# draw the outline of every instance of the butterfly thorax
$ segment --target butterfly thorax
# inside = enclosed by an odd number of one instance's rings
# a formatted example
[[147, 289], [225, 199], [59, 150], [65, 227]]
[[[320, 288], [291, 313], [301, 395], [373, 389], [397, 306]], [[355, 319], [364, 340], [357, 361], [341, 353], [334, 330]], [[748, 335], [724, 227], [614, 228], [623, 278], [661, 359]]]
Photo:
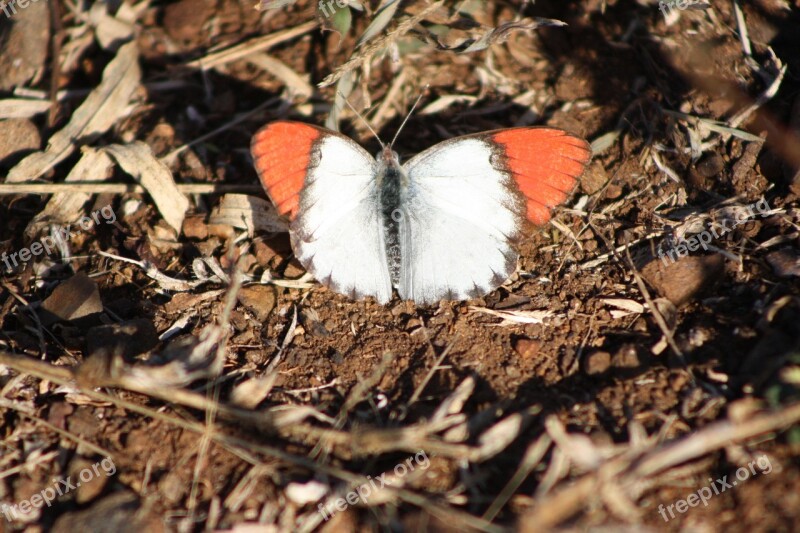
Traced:
[[387, 147], [377, 156], [378, 164], [377, 183], [380, 194], [381, 213], [384, 231], [384, 239], [390, 276], [394, 287], [398, 286], [400, 278], [401, 258], [400, 233], [404, 223], [405, 214], [402, 204], [403, 193], [408, 183], [408, 177], [400, 164], [397, 154], [391, 150], [391, 147]]

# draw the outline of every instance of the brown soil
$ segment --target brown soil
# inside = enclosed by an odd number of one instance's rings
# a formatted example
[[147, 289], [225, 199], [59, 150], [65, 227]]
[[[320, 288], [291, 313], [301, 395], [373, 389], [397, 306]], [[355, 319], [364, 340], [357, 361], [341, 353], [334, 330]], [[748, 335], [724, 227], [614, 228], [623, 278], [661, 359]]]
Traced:
[[[669, 26], [655, 2], [581, 0], [547, 3], [483, 1], [473, 13], [478, 29], [455, 19], [450, 4], [396, 43], [397, 60], [378, 59], [349, 97], [353, 105], [384, 106], [376, 123], [381, 138], [390, 140], [419, 93], [423, 107], [451, 94], [471, 96], [433, 113], [412, 115], [395, 147], [404, 158], [451, 136], [522, 124], [562, 127], [602, 145], [576, 192], [547, 227], [534, 229], [522, 244], [519, 271], [506, 285], [481, 299], [419, 308], [408, 302], [351, 301], [312, 282], [312, 289], [246, 285], [225, 324], [224, 365], [184, 384], [149, 392], [121, 379], [119, 372], [160, 365], [224, 316], [227, 284], [211, 282], [187, 292], [164, 290], [140, 267], [99, 255], [99, 251], [151, 263], [171, 278], [194, 279], [193, 260], [212, 257], [227, 270], [234, 256], [257, 281], [267, 269], [277, 281], [301, 277], [285, 234], [259, 234], [233, 244], [231, 229], [208, 225], [207, 213], [220, 203], [220, 194], [191, 196], [191, 216], [177, 235], [167, 226], [149, 194], [94, 194], [81, 215], [111, 204], [119, 219], [74, 237], [69, 261], [37, 259], [18, 269], [3, 269], [0, 298], [0, 502], [16, 505], [112, 454], [115, 468], [12, 523], [0, 519], [0, 530], [179, 530], [227, 529], [260, 523], [279, 531], [313, 526], [318, 504], [361, 484], [356, 475], [377, 477], [422, 450], [430, 455], [430, 467], [398, 481], [382, 501], [360, 502], [317, 526], [326, 530], [620, 528], [792, 531], [800, 521], [800, 429], [791, 414], [800, 400], [800, 215], [800, 99], [800, 4], [779, 0], [742, 2], [753, 56], [744, 55], [731, 2], [714, 2], [711, 9], [687, 9]], [[216, 50], [323, 18], [306, 0], [259, 14], [249, 1], [180, 1], [144, 8], [135, 23], [144, 87], [134, 95], [132, 112], [89, 145], [96, 147], [142, 139], [159, 158], [274, 98], [266, 108], [183, 151], [170, 167], [177, 182], [253, 185], [257, 180], [247, 151], [251, 135], [265, 122], [286, 117], [324, 125], [335, 85], [287, 101], [286, 82], [241, 58], [204, 72], [185, 65]], [[267, 52], [314, 86], [360, 51], [354, 47], [375, 14], [355, 12], [348, 34], [313, 29], [271, 47]], [[707, 226], [726, 217], [725, 200], [744, 207], [764, 197], [773, 211], [714, 239], [713, 248], [676, 261], [661, 261], [657, 252], [694, 222]], [[84, 96], [60, 102], [55, 116], [0, 122], [0, 137], [20, 148], [0, 149], [2, 176], [68, 121]], [[27, 88], [94, 89], [115, 52], [94, 42], [54, 80], [52, 56]], [[10, 254], [40, 239], [24, 232], [51, 195], [0, 195], [0, 250]], [[436, 49], [423, 30], [450, 27], [441, 49], [519, 16], [555, 18], [569, 25], [511, 33], [482, 52]], [[641, 456], [699, 434], [718, 435], [716, 424], [727, 422], [743, 432], [719, 442], [705, 438], [696, 453], [648, 475], [633, 473]], [[727, 476], [729, 483], [748, 462], [758, 466], [746, 480], [665, 522], [659, 511]], [[776, 73], [772, 52], [788, 68], [777, 92], [737, 126], [733, 136], [690, 117], [725, 124], [764, 94]], [[237, 386], [260, 377], [233, 415], [181, 401], [175, 390], [231, 406]], [[429, 428], [445, 399], [470, 378], [475, 384], [446, 426]], [[342, 130], [376, 153], [378, 145], [349, 111]], [[44, 182], [61, 182], [80, 158], [79, 150], [42, 177]], [[314, 408], [290, 423], [276, 421], [280, 405]], [[58, 25], [62, 33], [86, 24], [61, 4]], [[404, 2], [387, 31], [428, 3]], [[755, 432], [754, 420], [784, 410], [785, 421]], [[515, 413], [525, 422], [515, 430], [485, 433]], [[525, 459], [547, 434], [546, 448], [523, 476]], [[537, 309], [550, 311], [542, 324], [518, 322]], [[189, 316], [178, 336], [161, 341], [156, 337]], [[496, 453], [468, 456], [508, 436]], [[252, 410], [271, 419], [255, 423], [239, 411]], [[480, 309], [510, 312], [507, 322]], [[131, 182], [118, 168], [110, 181]], [[705, 145], [693, 159], [690, 140]], [[766, 142], [744, 140], [745, 133], [766, 137]], [[502, 493], [517, 472], [521, 480]]]

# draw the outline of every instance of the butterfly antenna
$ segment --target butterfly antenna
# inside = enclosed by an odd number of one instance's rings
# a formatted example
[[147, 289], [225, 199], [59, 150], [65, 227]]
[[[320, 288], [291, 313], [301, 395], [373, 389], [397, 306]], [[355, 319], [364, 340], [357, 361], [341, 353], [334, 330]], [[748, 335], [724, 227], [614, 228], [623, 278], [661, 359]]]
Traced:
[[401, 125], [395, 134], [389, 146], [393, 146], [399, 135], [416, 108], [420, 102], [425, 90], [429, 88], [430, 84], [427, 84], [416, 100], [414, 104], [409, 112], [406, 116]]
[[341, 92], [337, 92], [338, 95], [343, 98], [343, 99], [348, 106], [364, 123], [368, 129], [378, 141], [382, 149], [386, 147], [378, 135], [374, 130], [366, 119], [349, 101]]

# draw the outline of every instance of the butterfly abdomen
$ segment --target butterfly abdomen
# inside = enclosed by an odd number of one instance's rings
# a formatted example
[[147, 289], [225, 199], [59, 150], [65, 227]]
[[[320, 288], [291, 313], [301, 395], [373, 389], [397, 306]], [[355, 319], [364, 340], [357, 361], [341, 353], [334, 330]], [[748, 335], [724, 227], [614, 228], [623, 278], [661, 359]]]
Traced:
[[402, 260], [400, 242], [400, 232], [405, 214], [401, 204], [402, 170], [395, 165], [390, 164], [385, 166], [378, 180], [380, 188], [380, 203], [384, 232], [384, 239], [386, 250], [386, 254], [392, 285], [396, 287], [399, 283]]

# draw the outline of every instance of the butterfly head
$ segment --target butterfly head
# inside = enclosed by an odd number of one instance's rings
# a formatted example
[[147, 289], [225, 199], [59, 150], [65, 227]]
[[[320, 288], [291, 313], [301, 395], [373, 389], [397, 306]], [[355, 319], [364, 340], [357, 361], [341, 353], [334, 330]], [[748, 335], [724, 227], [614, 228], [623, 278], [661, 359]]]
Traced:
[[376, 155], [376, 159], [382, 167], [387, 168], [394, 168], [398, 169], [401, 167], [398, 153], [392, 150], [391, 144], [383, 147], [380, 152]]

